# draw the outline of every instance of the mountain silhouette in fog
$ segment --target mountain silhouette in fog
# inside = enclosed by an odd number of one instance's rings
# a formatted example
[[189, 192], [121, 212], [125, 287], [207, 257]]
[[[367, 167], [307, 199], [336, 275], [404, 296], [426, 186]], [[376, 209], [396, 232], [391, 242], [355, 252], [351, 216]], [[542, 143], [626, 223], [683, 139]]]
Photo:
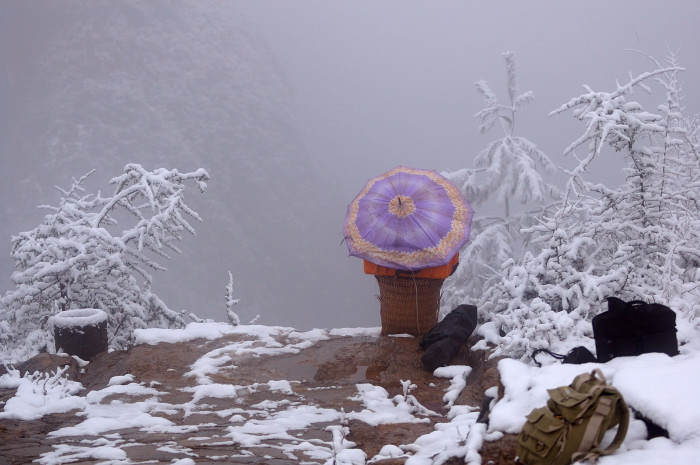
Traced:
[[276, 60], [254, 28], [228, 2], [172, 1], [127, 2], [95, 1], [50, 3], [29, 1], [3, 4], [2, 39], [6, 44], [0, 58], [11, 65], [0, 77], [4, 105], [12, 116], [1, 119], [2, 181], [0, 188], [4, 221], [0, 225], [3, 253], [0, 263], [3, 287], [13, 286], [8, 280], [14, 266], [9, 259], [10, 235], [35, 227], [45, 214], [34, 206], [57, 203], [58, 193], [53, 186], [68, 187], [72, 179], [96, 168], [88, 183], [88, 191], [110, 193], [109, 179], [120, 174], [127, 163], [141, 163], [147, 170], [162, 167], [188, 171], [204, 167], [212, 176], [206, 193], [188, 192], [185, 199], [205, 220], [195, 226], [198, 235], [181, 243], [183, 254], [163, 263], [170, 271], [154, 275], [154, 289], [173, 310], [187, 309], [203, 317], [225, 320], [224, 295], [230, 269], [241, 303], [237, 309], [244, 323], [260, 313], [263, 323], [305, 327], [339, 325], [376, 325], [378, 317], [371, 308], [364, 315], [347, 311], [352, 304], [342, 298], [363, 279], [359, 268], [348, 268], [345, 247], [340, 247], [344, 200], [339, 199], [332, 182], [304, 149], [295, 121], [293, 91]]

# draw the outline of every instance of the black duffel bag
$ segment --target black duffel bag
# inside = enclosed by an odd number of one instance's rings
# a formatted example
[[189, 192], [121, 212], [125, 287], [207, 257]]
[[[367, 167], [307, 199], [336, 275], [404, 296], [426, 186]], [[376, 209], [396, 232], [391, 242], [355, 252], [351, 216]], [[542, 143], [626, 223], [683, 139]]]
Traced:
[[449, 365], [452, 359], [466, 342], [477, 326], [477, 306], [462, 304], [453, 310], [434, 326], [420, 339], [419, 346], [426, 351], [421, 359], [423, 365], [427, 370], [432, 371], [439, 367]]
[[615, 297], [608, 297], [608, 311], [594, 317], [592, 322], [598, 362], [604, 363], [616, 357], [638, 355], [651, 352], [660, 352], [673, 356], [678, 354], [678, 345], [676, 333], [676, 313], [665, 305], [654, 303], [648, 303], [638, 300], [627, 302]]

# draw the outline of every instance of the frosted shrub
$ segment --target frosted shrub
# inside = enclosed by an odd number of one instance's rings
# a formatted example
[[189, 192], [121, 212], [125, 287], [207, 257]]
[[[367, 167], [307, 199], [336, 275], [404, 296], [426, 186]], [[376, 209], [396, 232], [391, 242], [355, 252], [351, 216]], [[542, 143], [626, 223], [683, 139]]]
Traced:
[[27, 373], [20, 377], [20, 372], [12, 367], [8, 367], [8, 372], [0, 377], [0, 388], [17, 388], [15, 396], [8, 399], [3, 410], [0, 414], [0, 418], [14, 418], [22, 420], [36, 420], [47, 414], [64, 412], [70, 410], [84, 407], [84, 398], [74, 396], [84, 388], [80, 383], [69, 380], [65, 374], [69, 366], [64, 366], [51, 373], [34, 372], [33, 374]]

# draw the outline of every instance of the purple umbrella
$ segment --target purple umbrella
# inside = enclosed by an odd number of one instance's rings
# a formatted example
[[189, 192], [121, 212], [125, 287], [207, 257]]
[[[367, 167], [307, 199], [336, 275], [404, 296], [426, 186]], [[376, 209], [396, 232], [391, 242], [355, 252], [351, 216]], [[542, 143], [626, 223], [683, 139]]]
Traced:
[[447, 264], [451, 259], [468, 240], [473, 212], [462, 192], [446, 178], [434, 171], [397, 167], [369, 181], [348, 207], [344, 225], [344, 234], [350, 255], [360, 257], [379, 265], [406, 270], [415, 270]]

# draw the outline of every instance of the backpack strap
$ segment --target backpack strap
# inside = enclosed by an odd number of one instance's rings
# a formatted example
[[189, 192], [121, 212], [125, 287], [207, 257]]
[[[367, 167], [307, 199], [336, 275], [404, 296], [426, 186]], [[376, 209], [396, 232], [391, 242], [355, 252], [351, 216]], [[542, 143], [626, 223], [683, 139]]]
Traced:
[[592, 372], [588, 373], [584, 373], [577, 376], [572, 383], [571, 386], [574, 390], [581, 391], [582, 387], [585, 383], [596, 379], [604, 385], [607, 383], [605, 376], [599, 368], [595, 368]]
[[535, 364], [539, 367], [543, 366], [542, 365], [536, 358], [536, 354], [537, 355], [541, 353], [546, 353], [556, 359], [558, 359], [563, 360], [566, 356], [562, 354], [555, 353], [549, 350], [544, 348], [540, 348], [533, 351], [531, 357]]
[[608, 397], [601, 397], [595, 410], [583, 434], [582, 439], [577, 452], [592, 450], [598, 444], [595, 444], [597, 436], [604, 420], [611, 410], [612, 406], [612, 400]]
[[[617, 400], [617, 406], [620, 410], [620, 419], [617, 431], [615, 437], [609, 446], [604, 449], [600, 449], [596, 443], [596, 436], [604, 418], [609, 413], [612, 406], [612, 399], [608, 397], [601, 398], [597, 407], [585, 431], [578, 451], [572, 454], [572, 463], [585, 460], [595, 463], [600, 456], [608, 455], [618, 449], [624, 440], [628, 429], [629, 421], [629, 409], [624, 399], [620, 396]], [[581, 452], [591, 447], [594, 446], [588, 453]]]

